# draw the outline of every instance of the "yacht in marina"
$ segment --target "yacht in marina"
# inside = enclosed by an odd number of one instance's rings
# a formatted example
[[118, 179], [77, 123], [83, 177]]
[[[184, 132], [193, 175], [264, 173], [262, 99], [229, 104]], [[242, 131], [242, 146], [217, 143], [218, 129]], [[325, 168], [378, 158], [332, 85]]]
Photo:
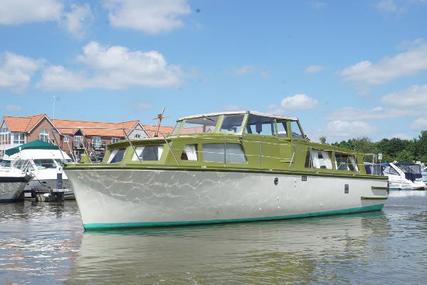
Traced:
[[389, 188], [395, 190], [423, 190], [427, 187], [423, 179], [421, 167], [419, 164], [409, 163], [399, 163], [389, 163], [367, 164], [365, 166], [368, 173], [373, 173], [387, 176], [389, 181]]
[[366, 174], [362, 154], [329, 145], [311, 142], [305, 134], [298, 118], [243, 111], [239, 112], [223, 112], [190, 116], [179, 119], [172, 134], [164, 138], [152, 138], [124, 141], [110, 145], [101, 164], [84, 163], [66, 165], [64, 169], [74, 189], [85, 230], [113, 228], [166, 226], [256, 221], [310, 217], [382, 210], [388, 195], [388, 182], [385, 176]]
[[[74, 199], [74, 194], [67, 177], [63, 171], [63, 165], [72, 161], [72, 159], [55, 145], [40, 141], [35, 141], [22, 145], [18, 147], [6, 150], [6, 158], [11, 161], [13, 167], [32, 174], [32, 178], [28, 183], [25, 190], [28, 193], [49, 193], [55, 189], [60, 188], [64, 190], [64, 199]], [[61, 184], [63, 185], [58, 185], [58, 176], [60, 176]]]
[[30, 180], [31, 176], [24, 172], [11, 166], [10, 161], [6, 160], [0, 160], [0, 202], [14, 202], [23, 198], [23, 192], [25, 187], [29, 180]]

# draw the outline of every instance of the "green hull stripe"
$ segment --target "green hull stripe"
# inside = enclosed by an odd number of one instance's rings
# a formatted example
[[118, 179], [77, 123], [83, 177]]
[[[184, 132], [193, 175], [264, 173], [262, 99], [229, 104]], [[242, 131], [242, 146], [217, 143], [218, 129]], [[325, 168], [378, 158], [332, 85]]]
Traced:
[[99, 230], [108, 229], [127, 228], [150, 227], [180, 226], [191, 225], [217, 224], [228, 223], [248, 222], [263, 221], [287, 219], [305, 218], [312, 217], [316, 217], [334, 215], [349, 214], [356, 213], [382, 210], [384, 204], [377, 204], [361, 207], [326, 211], [310, 213], [297, 214], [282, 216], [248, 218], [226, 219], [203, 220], [191, 221], [176, 221], [154, 222], [144, 222], [122, 223], [100, 223], [84, 224], [83, 226], [85, 230]]

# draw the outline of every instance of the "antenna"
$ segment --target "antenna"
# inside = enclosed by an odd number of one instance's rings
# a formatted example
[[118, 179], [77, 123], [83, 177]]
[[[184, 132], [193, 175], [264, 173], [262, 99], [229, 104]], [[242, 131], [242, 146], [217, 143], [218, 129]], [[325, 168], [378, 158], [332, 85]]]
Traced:
[[158, 137], [159, 135], [160, 128], [162, 121], [165, 117], [164, 115], [165, 109], [165, 107], [163, 107], [163, 109], [161, 113], [156, 115], [158, 116], [153, 120], [157, 120], [157, 126], [156, 131], [154, 135], [154, 137]]
[[56, 119], [55, 118], [55, 107], [56, 99], [57, 99], [56, 95], [53, 95], [52, 111], [52, 120]]

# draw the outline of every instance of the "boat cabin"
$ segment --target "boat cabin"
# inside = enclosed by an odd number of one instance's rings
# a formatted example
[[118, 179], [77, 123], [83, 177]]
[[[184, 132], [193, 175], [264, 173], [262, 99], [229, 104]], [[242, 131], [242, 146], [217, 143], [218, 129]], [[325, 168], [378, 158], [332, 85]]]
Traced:
[[174, 131], [167, 138], [161, 138], [125, 141], [110, 145], [103, 161], [103, 165], [123, 165], [123, 164], [159, 167], [208, 168], [229, 168], [245, 170], [270, 171], [278, 171], [282, 170], [320, 172], [349, 175], [367, 174], [363, 165], [363, 155], [329, 145], [311, 142], [305, 134], [297, 118], [265, 114], [256, 112], [244, 111], [240, 112], [227, 112], [206, 114], [184, 117], [178, 120]]

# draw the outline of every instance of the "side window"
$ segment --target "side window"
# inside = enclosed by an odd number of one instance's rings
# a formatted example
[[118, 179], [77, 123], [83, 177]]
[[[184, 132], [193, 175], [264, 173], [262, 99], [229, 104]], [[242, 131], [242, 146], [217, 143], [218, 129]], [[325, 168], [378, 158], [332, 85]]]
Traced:
[[202, 149], [203, 159], [204, 161], [213, 162], [217, 162], [224, 163], [224, 159], [225, 153], [224, 144], [204, 144]]
[[383, 171], [384, 174], [395, 175], [399, 175], [399, 174], [394, 168], [390, 166], [386, 166]]
[[244, 116], [242, 115], [225, 115], [224, 118], [220, 131], [222, 132], [229, 133], [240, 133], [242, 128], [242, 124]]
[[303, 134], [297, 122], [298, 121], [291, 121], [291, 125], [292, 137], [295, 138], [304, 138]]
[[221, 143], [219, 144], [204, 144], [202, 152], [204, 161], [230, 164], [237, 163], [246, 163], [246, 158], [241, 145], [239, 144], [228, 143], [226, 144]]
[[250, 134], [254, 134], [270, 136], [274, 134], [275, 130], [274, 129], [274, 120], [273, 118], [265, 117], [254, 115], [250, 115], [248, 121], [246, 128], [246, 133]]
[[358, 168], [355, 157], [352, 155], [341, 153], [335, 153], [336, 165], [335, 165], [337, 170], [345, 170], [349, 171], [358, 172]]
[[287, 132], [286, 121], [280, 121], [278, 122], [277, 123], [277, 135], [281, 137], [287, 137]]
[[163, 146], [156, 145], [154, 146], [153, 146], [136, 147], [135, 152], [132, 158], [133, 161], [139, 161], [137, 160], [146, 161], [159, 161], [163, 152]]
[[181, 160], [196, 161], [197, 161], [197, 145], [195, 144], [188, 144], [190, 145], [185, 145], [185, 146], [181, 154]]
[[312, 149], [307, 152], [306, 164], [305, 167], [307, 168], [328, 169], [332, 169], [331, 153], [326, 151]]
[[108, 163], [115, 163], [119, 162], [123, 160], [124, 154], [126, 149], [122, 148], [124, 149], [114, 149], [111, 153], [109, 158]]

